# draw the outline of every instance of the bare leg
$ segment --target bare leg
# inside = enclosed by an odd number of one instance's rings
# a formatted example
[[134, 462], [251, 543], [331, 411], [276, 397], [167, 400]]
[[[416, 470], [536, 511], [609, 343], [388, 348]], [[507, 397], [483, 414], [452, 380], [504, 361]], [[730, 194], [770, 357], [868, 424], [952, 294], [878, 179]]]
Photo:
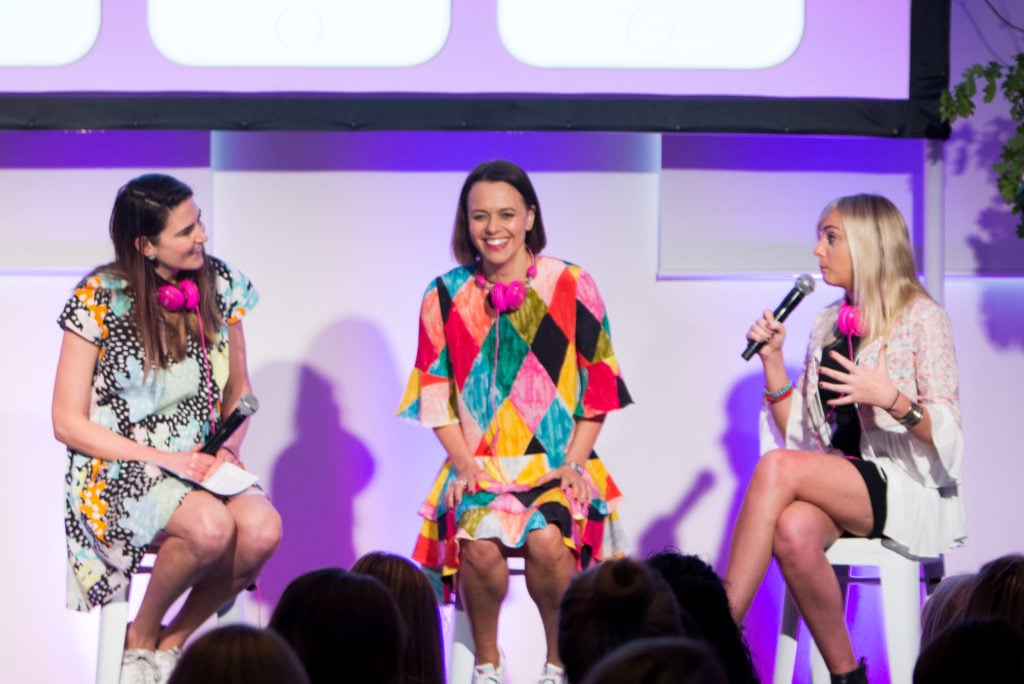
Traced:
[[804, 502], [795, 502], [786, 508], [779, 519], [774, 538], [774, 553], [787, 584], [830, 672], [839, 674], [851, 671], [858, 666], [845, 623], [843, 600], [838, 582], [824, 550], [840, 536], [841, 530], [820, 508]]
[[742, 622], [771, 560], [776, 529], [781, 515], [790, 504], [800, 500], [814, 505], [835, 522], [836, 527], [857, 534], [867, 534], [871, 529], [873, 517], [865, 485], [854, 467], [843, 457], [818, 453], [787, 450], [774, 450], [764, 455], [756, 467], [742, 505], [733, 533], [725, 581], [735, 621]]
[[460, 565], [458, 577], [458, 591], [470, 622], [475, 646], [476, 662], [480, 664], [491, 663], [497, 668], [500, 661], [500, 653], [497, 638], [499, 612], [508, 588], [508, 566], [501, 546], [493, 540], [483, 539], [460, 542]]
[[126, 648], [152, 650], [156, 648], [163, 617], [170, 607], [187, 589], [203, 579], [209, 573], [233, 542], [235, 531], [234, 522], [228, 510], [222, 503], [206, 492], [194, 491], [187, 495], [172, 517], [164, 531], [167, 536], [161, 545], [139, 611], [128, 630]]
[[254, 581], [262, 567], [275, 551], [281, 539], [281, 518], [267, 498], [260, 495], [244, 495], [230, 500], [225, 507], [233, 519], [235, 530], [234, 543], [228, 547], [210, 573], [194, 586], [181, 609], [159, 636], [158, 648], [165, 649], [182, 646], [189, 636], [216, 611], [239, 592]]
[[561, 531], [556, 525], [548, 525], [545, 529], [529, 532], [526, 539], [525, 574], [527, 589], [539, 612], [544, 627], [547, 647], [547, 662], [562, 666], [557, 643], [559, 605], [563, 594], [568, 586], [575, 570], [575, 559], [563, 540]]

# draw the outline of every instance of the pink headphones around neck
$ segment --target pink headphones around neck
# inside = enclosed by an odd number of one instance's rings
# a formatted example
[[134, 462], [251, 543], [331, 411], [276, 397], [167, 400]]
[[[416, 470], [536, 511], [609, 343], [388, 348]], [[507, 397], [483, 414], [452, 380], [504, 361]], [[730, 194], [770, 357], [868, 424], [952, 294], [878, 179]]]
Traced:
[[192, 280], [184, 279], [178, 285], [166, 284], [160, 286], [157, 293], [157, 300], [162, 307], [170, 311], [177, 311], [182, 309], [191, 310], [197, 310], [200, 300], [200, 296], [198, 288]]
[[531, 253], [532, 260], [527, 272], [527, 284], [517, 280], [507, 283], [489, 283], [478, 268], [474, 276], [476, 283], [483, 288], [490, 288], [489, 297], [491, 304], [499, 314], [516, 310], [525, 302], [528, 292], [529, 280], [535, 278], [537, 273], [535, 259]]
[[860, 314], [859, 308], [844, 301], [840, 306], [837, 321], [838, 328], [845, 336], [863, 336], [867, 331]]

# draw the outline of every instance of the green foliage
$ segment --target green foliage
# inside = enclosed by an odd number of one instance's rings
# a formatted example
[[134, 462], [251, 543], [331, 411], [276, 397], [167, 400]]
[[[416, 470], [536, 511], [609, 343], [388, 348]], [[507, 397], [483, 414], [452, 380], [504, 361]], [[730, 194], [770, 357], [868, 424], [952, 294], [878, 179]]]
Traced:
[[1012, 65], [1003, 65], [993, 62], [972, 65], [964, 71], [960, 81], [951, 91], [941, 93], [940, 110], [942, 118], [951, 123], [960, 118], [967, 118], [974, 114], [979, 79], [983, 86], [983, 101], [990, 104], [1000, 91], [1010, 104], [1010, 116], [1016, 127], [1014, 132], [1005, 142], [998, 162], [994, 163], [992, 167], [997, 176], [997, 183], [1000, 194], [1005, 202], [1020, 219], [1016, 231], [1018, 237], [1024, 239], [1024, 53], [1018, 53]]

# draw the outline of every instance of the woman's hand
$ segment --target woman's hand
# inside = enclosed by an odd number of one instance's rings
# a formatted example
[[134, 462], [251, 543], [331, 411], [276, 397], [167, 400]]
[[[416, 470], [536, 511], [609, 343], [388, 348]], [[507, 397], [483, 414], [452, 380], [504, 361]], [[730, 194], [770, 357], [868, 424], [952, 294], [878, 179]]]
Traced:
[[560, 479], [562, 491], [569, 497], [573, 499], [585, 508], [590, 504], [593, 498], [593, 493], [590, 485], [582, 474], [581, 474], [571, 465], [564, 463], [563, 465], [547, 473], [536, 481], [536, 486], [540, 486], [554, 479]]
[[465, 493], [474, 494], [480, 490], [480, 482], [486, 478], [485, 471], [474, 462], [472, 466], [457, 472], [456, 478], [450, 481], [444, 496], [446, 506], [450, 511], [457, 507]]
[[185, 452], [160, 452], [160, 456], [155, 460], [159, 465], [167, 467], [168, 469], [196, 482], [201, 482], [208, 477], [219, 463], [217, 457], [198, 451], [202, 447], [198, 445], [194, 450]]
[[772, 310], [766, 309], [761, 317], [748, 329], [747, 340], [764, 344], [758, 351], [759, 356], [764, 359], [781, 351], [786, 334], [786, 330], [782, 323], [776, 319]]
[[885, 409], [894, 403], [894, 398], [898, 398], [898, 393], [890, 378], [887, 370], [886, 357], [887, 344], [883, 341], [878, 356], [878, 361], [876, 367], [869, 367], [857, 364], [836, 351], [830, 351], [831, 356], [845, 369], [841, 371], [822, 366], [819, 372], [832, 380], [821, 382], [821, 387], [838, 393], [842, 396], [828, 402], [832, 406], [857, 403], [862, 405], [877, 406]]

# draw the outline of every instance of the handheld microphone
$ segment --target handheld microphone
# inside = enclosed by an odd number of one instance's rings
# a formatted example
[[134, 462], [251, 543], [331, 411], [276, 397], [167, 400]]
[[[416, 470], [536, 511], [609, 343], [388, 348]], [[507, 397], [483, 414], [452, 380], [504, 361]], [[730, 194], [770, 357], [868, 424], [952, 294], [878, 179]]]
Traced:
[[222, 423], [201, 448], [201, 452], [214, 456], [224, 443], [242, 424], [247, 418], [258, 410], [259, 403], [255, 396], [248, 394], [241, 397], [235, 409]]
[[[789, 314], [805, 296], [814, 290], [815, 284], [813, 278], [807, 274], [803, 274], [798, 277], [794, 286], [774, 311], [774, 316], [777, 321], [783, 322]], [[749, 341], [742, 355], [743, 360], [748, 360], [764, 346], [765, 342]]]

